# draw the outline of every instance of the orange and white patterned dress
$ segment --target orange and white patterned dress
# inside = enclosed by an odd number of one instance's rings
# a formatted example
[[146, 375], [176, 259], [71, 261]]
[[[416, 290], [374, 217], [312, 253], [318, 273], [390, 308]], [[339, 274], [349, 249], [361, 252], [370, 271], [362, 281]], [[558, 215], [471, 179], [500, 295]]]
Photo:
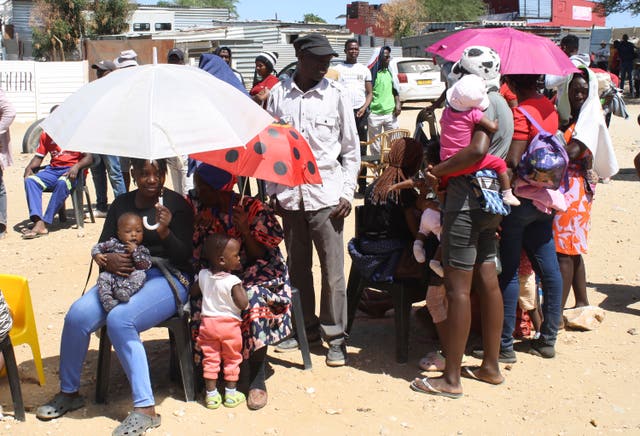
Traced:
[[[553, 231], [557, 253], [568, 255], [579, 255], [587, 253], [587, 242], [590, 224], [591, 207], [595, 190], [595, 183], [592, 183], [590, 171], [592, 155], [588, 148], [579, 158], [570, 161], [568, 168], [568, 188], [564, 194], [568, 209], [564, 212], [556, 212], [553, 223]], [[573, 130], [573, 125], [565, 133], [565, 141], [570, 141]]]

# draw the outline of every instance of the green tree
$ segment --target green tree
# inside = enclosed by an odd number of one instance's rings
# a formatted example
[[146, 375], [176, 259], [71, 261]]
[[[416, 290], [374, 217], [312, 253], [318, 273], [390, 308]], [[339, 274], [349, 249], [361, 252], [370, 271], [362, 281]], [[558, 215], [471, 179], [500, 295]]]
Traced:
[[89, 26], [91, 34], [100, 35], [110, 35], [123, 33], [129, 30], [129, 25], [128, 20], [136, 6], [127, 0], [95, 0], [93, 4], [93, 18]]
[[613, 13], [629, 12], [633, 15], [637, 15], [640, 14], [640, 0], [602, 0], [596, 7], [596, 11], [606, 16]]
[[85, 31], [86, 24], [83, 12], [86, 7], [86, 0], [36, 0], [33, 7], [30, 22], [33, 32], [33, 40], [34, 56], [49, 59], [65, 59], [65, 54], [76, 51], [80, 39]]
[[174, 0], [173, 4], [177, 6], [184, 7], [209, 8], [221, 8], [228, 9], [231, 13], [235, 14], [237, 13], [236, 6], [239, 0]]
[[408, 36], [411, 36], [417, 33], [416, 25], [424, 14], [423, 7], [419, 0], [393, 0], [384, 4], [378, 16], [378, 25], [384, 32], [386, 37], [392, 37], [397, 39]]
[[486, 4], [481, 0], [458, 0], [454, 1], [448, 0], [420, 0], [424, 11], [424, 20], [433, 22], [448, 21], [476, 21], [478, 18], [486, 13]]
[[326, 20], [325, 20], [317, 15], [312, 13], [308, 13], [303, 15], [303, 22], [306, 23], [326, 23]]

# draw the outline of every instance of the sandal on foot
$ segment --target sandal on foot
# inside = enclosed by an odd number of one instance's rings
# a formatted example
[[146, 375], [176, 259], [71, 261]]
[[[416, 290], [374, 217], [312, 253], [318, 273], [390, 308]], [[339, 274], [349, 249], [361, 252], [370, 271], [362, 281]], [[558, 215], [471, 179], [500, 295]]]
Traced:
[[425, 394], [447, 397], [447, 398], [456, 399], [460, 398], [464, 395], [461, 393], [454, 393], [442, 391], [434, 387], [429, 383], [429, 379], [426, 377], [421, 379], [419, 378], [414, 379], [410, 384], [410, 388], [414, 391]]
[[49, 402], [44, 405], [37, 408], [36, 413], [36, 417], [42, 420], [49, 420], [60, 417], [66, 413], [83, 407], [85, 404], [84, 398], [80, 396], [69, 396], [62, 393], [57, 393]]
[[218, 392], [217, 392], [213, 395], [206, 395], [205, 398], [205, 404], [208, 409], [216, 409], [220, 407], [222, 403], [222, 398], [220, 393]]
[[232, 395], [225, 394], [225, 398], [224, 405], [225, 407], [232, 408], [236, 407], [245, 401], [245, 395], [241, 392], [237, 391]]
[[127, 436], [142, 435], [149, 429], [160, 426], [161, 422], [161, 418], [159, 414], [152, 416], [135, 411], [132, 411], [113, 432], [111, 436]]
[[45, 236], [47, 236], [49, 232], [48, 231], [44, 232], [37, 232], [33, 230], [29, 230], [27, 231], [22, 233], [22, 239], [28, 240], [33, 239], [39, 238]]
[[461, 369], [461, 377], [493, 385], [499, 385], [503, 384], [505, 380], [504, 376], [500, 382], [495, 382], [485, 379], [481, 378], [476, 375], [475, 371], [479, 370], [481, 368], [478, 366], [463, 366]]

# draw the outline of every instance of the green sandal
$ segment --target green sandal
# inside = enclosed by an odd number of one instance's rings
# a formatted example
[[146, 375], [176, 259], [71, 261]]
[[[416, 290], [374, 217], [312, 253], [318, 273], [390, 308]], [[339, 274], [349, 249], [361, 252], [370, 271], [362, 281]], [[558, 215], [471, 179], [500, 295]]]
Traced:
[[161, 423], [161, 416], [158, 414], [153, 417], [133, 410], [112, 433], [112, 436], [128, 436], [141, 435], [151, 428], [159, 427]]
[[215, 409], [219, 408], [222, 403], [222, 398], [220, 393], [218, 392], [217, 392], [213, 395], [206, 395], [205, 400], [205, 404], [208, 409]]
[[232, 395], [225, 395], [225, 399], [224, 404], [225, 407], [232, 408], [236, 407], [245, 401], [245, 396], [242, 392], [236, 391], [236, 393]]

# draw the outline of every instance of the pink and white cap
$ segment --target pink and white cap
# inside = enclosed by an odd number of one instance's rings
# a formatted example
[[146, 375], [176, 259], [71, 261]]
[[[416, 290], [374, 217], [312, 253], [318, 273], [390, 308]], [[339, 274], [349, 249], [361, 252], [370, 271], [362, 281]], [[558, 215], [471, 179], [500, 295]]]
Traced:
[[488, 97], [484, 80], [480, 77], [474, 74], [467, 74], [463, 76], [448, 89], [446, 93], [447, 102], [451, 108], [462, 112], [470, 110], [474, 108], [478, 108], [484, 111], [488, 108], [490, 102]]

